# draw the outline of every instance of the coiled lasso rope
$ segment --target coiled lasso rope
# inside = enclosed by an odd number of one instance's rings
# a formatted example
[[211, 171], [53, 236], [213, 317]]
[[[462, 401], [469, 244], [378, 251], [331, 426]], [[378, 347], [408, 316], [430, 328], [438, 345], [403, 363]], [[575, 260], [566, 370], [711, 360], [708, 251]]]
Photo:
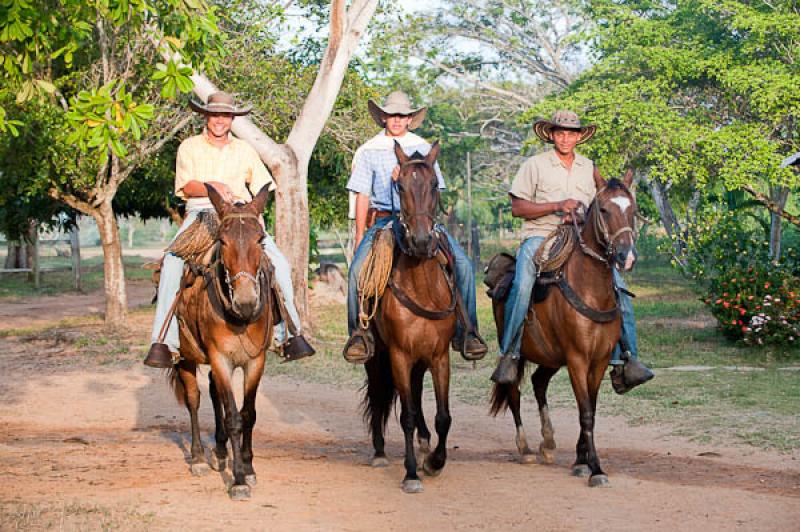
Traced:
[[[379, 298], [383, 295], [388, 282], [392, 267], [394, 251], [394, 236], [390, 227], [377, 231], [374, 238], [372, 247], [359, 273], [358, 282], [359, 306], [359, 322], [362, 329], [366, 329], [377, 312]], [[371, 309], [367, 309], [371, 302]]]

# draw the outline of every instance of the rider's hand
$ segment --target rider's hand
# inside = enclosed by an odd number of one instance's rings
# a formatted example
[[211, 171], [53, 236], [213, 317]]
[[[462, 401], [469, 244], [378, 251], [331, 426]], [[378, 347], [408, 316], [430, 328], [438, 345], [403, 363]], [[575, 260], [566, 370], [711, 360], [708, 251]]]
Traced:
[[559, 202], [558, 206], [560, 211], [565, 212], [563, 213], [568, 214], [582, 206], [582, 202], [574, 199], [566, 199]]
[[216, 191], [220, 194], [225, 202], [232, 203], [235, 199], [233, 195], [232, 191], [228, 185], [224, 183], [216, 181], [209, 182], [209, 184], [214, 187]]
[[394, 167], [394, 168], [392, 171], [392, 180], [396, 181], [398, 179], [400, 172], [400, 166], [398, 165]]

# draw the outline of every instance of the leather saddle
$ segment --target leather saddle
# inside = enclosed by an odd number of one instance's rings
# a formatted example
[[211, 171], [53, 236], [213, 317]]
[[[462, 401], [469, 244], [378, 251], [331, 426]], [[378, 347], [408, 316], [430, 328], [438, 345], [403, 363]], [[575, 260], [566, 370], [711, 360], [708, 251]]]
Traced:
[[[488, 286], [487, 294], [491, 299], [500, 302], [505, 302], [508, 298], [515, 275], [516, 263], [516, 258], [507, 253], [500, 253], [491, 259], [485, 270], [484, 283]], [[534, 304], [544, 301], [548, 296], [551, 288], [554, 284], [557, 272], [547, 272], [539, 275], [536, 280], [533, 291], [532, 297]]]

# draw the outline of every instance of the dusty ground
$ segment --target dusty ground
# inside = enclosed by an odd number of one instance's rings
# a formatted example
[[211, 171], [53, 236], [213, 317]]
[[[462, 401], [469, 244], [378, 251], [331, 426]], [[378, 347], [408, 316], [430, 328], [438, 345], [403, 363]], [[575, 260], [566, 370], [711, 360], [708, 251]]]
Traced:
[[[135, 318], [131, 353], [112, 359], [86, 357], [75, 350], [74, 336], [94, 333], [85, 331], [0, 339], [0, 529], [85, 529], [314, 530], [447, 530], [451, 529], [586, 530], [797, 530], [800, 519], [800, 456], [773, 454], [747, 447], [709, 447], [670, 437], [656, 424], [633, 428], [617, 418], [600, 418], [595, 432], [603, 463], [611, 479], [611, 488], [591, 489], [568, 473], [577, 434], [576, 412], [569, 408], [553, 412], [559, 449], [555, 466], [516, 464], [511, 417], [487, 418], [486, 408], [454, 403], [448, 465], [440, 478], [424, 478], [424, 494], [402, 494], [402, 434], [395, 419], [390, 422], [388, 441], [391, 466], [382, 470], [369, 468], [370, 447], [358, 411], [358, 391], [276, 377], [269, 367], [259, 392], [254, 464], [260, 480], [249, 502], [230, 502], [226, 492], [227, 474], [193, 478], [188, 471], [188, 414], [176, 404], [161, 374], [138, 363], [150, 315]], [[210, 443], [213, 418], [205, 392], [201, 420], [205, 443]], [[529, 437], [538, 444], [538, 425], [531, 401], [525, 403]], [[37, 319], [45, 319], [56, 305], [29, 301]], [[2, 320], [19, 313], [0, 303]]]

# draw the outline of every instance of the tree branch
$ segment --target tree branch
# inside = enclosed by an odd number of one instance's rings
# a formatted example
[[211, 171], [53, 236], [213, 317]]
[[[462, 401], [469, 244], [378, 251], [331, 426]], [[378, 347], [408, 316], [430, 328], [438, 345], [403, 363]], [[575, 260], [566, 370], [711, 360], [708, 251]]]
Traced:
[[743, 185], [741, 188], [753, 196], [756, 200], [770, 211], [778, 215], [794, 225], [800, 227], [800, 216], [796, 216], [786, 212], [777, 204], [764, 194], [759, 192], [749, 185]]

